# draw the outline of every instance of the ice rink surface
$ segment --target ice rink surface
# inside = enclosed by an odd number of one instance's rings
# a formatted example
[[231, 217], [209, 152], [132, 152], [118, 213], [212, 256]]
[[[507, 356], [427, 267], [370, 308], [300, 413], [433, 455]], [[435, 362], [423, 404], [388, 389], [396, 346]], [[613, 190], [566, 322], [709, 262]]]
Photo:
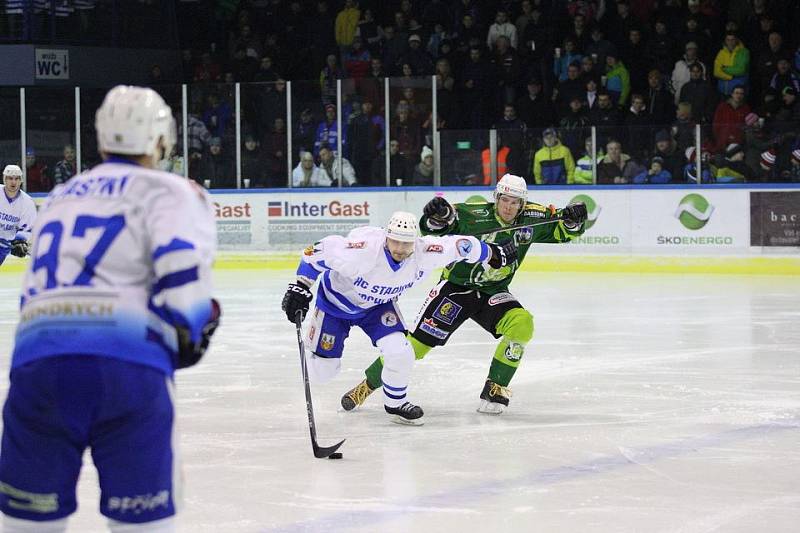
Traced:
[[[178, 373], [178, 410], [185, 478], [185, 504], [177, 522], [180, 532], [479, 532], [798, 532], [800, 520], [800, 282], [792, 277], [559, 274], [519, 274], [511, 288], [535, 316], [536, 334], [511, 385], [514, 395], [507, 413], [495, 417], [475, 412], [496, 341], [470, 322], [445, 347], [436, 349], [414, 368], [409, 398], [425, 408], [425, 426], [407, 427], [390, 423], [376, 392], [359, 412], [339, 412], [339, 397], [359, 380], [376, 353], [362, 332], [354, 330], [346, 346], [342, 373], [331, 383], [313, 387], [320, 443], [327, 446], [345, 437], [342, 461], [314, 459], [310, 447], [294, 329], [280, 312], [280, 300], [291, 271], [228, 271], [215, 274], [225, 315], [212, 349], [200, 366]], [[5, 376], [17, 312], [19, 274], [0, 273], [0, 365]], [[97, 513], [96, 473], [87, 454], [79, 486], [80, 510], [72, 517], [70, 532], [103, 531], [104, 522]], [[400, 301], [406, 320], [410, 322], [435, 278], [430, 278]], [[0, 388], [3, 399], [8, 385], [4, 376]]]

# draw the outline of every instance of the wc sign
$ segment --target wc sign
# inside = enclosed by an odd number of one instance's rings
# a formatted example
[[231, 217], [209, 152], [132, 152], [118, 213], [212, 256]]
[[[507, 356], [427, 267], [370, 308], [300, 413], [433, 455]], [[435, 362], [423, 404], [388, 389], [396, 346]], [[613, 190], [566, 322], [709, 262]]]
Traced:
[[35, 51], [35, 79], [69, 79], [69, 53], [67, 49], [47, 49], [37, 48]]

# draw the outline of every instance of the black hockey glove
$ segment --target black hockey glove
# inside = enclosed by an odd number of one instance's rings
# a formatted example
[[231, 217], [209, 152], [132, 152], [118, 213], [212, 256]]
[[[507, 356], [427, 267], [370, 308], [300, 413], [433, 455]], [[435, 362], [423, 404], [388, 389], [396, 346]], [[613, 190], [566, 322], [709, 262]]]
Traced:
[[290, 322], [295, 323], [295, 318], [297, 311], [301, 311], [303, 319], [309, 310], [309, 305], [312, 299], [312, 294], [308, 287], [300, 283], [290, 283], [286, 292], [283, 298], [281, 308], [286, 314], [287, 318]]
[[24, 257], [28, 255], [30, 245], [27, 240], [23, 239], [15, 239], [10, 242], [10, 254], [17, 257]]
[[426, 204], [423, 209], [423, 213], [434, 223], [432, 229], [440, 229], [449, 226], [455, 220], [456, 212], [446, 199], [436, 196]]
[[578, 202], [580, 203], [571, 204], [562, 209], [561, 214], [564, 220], [567, 225], [576, 226], [586, 221], [588, 217], [588, 212], [586, 206], [583, 202]]
[[220, 320], [222, 312], [220, 304], [217, 300], [212, 298], [211, 303], [212, 308], [210, 318], [201, 331], [200, 339], [196, 342], [192, 342], [189, 331], [184, 327], [177, 327], [176, 330], [178, 342], [178, 359], [176, 367], [178, 369], [186, 368], [197, 364], [209, 347], [211, 338], [220, 324]]
[[517, 248], [513, 240], [509, 240], [505, 242], [497, 244], [493, 243], [487, 243], [492, 252], [492, 256], [488, 262], [492, 268], [497, 269], [514, 263], [518, 259]]

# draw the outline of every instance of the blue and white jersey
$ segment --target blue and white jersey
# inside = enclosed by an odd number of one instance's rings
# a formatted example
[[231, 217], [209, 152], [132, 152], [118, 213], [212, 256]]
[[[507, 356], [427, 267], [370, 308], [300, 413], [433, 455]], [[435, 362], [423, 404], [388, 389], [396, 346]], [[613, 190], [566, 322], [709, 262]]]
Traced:
[[21, 238], [30, 241], [32, 229], [37, 215], [35, 203], [29, 195], [20, 189], [17, 194], [12, 200], [4, 192], [0, 197], [0, 248], [10, 249], [10, 241]]
[[412, 255], [400, 263], [396, 262], [385, 247], [386, 229], [374, 227], [363, 227], [352, 230], [347, 237], [329, 236], [305, 249], [297, 273], [299, 279], [311, 286], [319, 276], [321, 280], [317, 293], [316, 305], [328, 314], [344, 318], [359, 318], [372, 308], [395, 299], [425, 277], [431, 271], [456, 261], [465, 261], [475, 263], [487, 261], [491, 256], [491, 252], [486, 244], [473, 237], [465, 236], [426, 236], [417, 238]]
[[193, 341], [198, 339], [211, 314], [211, 267], [216, 245], [216, 230], [209, 195], [193, 182], [165, 172], [147, 169], [125, 160], [111, 160], [73, 178], [50, 193], [38, 217], [33, 230], [34, 241], [29, 268], [24, 278], [20, 317], [12, 361], [12, 368], [40, 358], [71, 354], [107, 356], [154, 367], [168, 374], [173, 372], [177, 346], [175, 326], [189, 329]]

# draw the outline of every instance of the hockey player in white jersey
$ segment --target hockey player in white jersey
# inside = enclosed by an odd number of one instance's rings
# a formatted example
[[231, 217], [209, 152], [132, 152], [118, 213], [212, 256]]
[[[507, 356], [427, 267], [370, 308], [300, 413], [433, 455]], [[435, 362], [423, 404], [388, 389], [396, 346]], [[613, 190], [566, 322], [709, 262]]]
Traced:
[[36, 216], [36, 207], [31, 197], [25, 192], [21, 190], [22, 176], [22, 169], [16, 165], [7, 165], [3, 172], [3, 182], [4, 194], [0, 201], [0, 266], [9, 254], [19, 257], [24, 257], [28, 254], [31, 232]]
[[11, 363], [10, 386], [3, 413], [3, 434], [0, 455], [0, 509], [4, 514], [4, 531], [64, 532], [67, 518], [77, 508], [75, 489], [85, 448], [89, 447], [100, 478], [100, 512], [107, 517], [110, 531], [174, 532], [173, 515], [181, 497], [181, 477], [174, 422], [173, 371], [199, 362], [219, 321], [220, 307], [211, 297], [211, 266], [217, 240], [210, 197], [191, 181], [154, 169], [175, 142], [175, 123], [170, 109], [156, 92], [146, 88], [119, 86], [108, 92], [96, 115], [96, 127], [103, 163], [51, 191], [34, 227], [30, 265], [24, 279], [20, 318]]
[[311, 379], [324, 382], [334, 377], [338, 373], [345, 340], [352, 326], [359, 326], [370, 338], [385, 359], [382, 377], [385, 411], [391, 415], [394, 422], [421, 426], [423, 410], [406, 399], [409, 380], [415, 357], [413, 349], [405, 337], [405, 325], [395, 301], [406, 291], [432, 271], [455, 261], [484, 262], [496, 269], [516, 261], [516, 248], [512, 241], [502, 244], [489, 244], [468, 236], [419, 236], [416, 218], [412, 213], [395, 212], [385, 228], [365, 227], [354, 229], [347, 237], [329, 236], [304, 250], [297, 272], [297, 282], [290, 283], [281, 305], [292, 323], [299, 311], [305, 317], [312, 299], [311, 286], [320, 278], [315, 307], [307, 328], [308, 366]]

